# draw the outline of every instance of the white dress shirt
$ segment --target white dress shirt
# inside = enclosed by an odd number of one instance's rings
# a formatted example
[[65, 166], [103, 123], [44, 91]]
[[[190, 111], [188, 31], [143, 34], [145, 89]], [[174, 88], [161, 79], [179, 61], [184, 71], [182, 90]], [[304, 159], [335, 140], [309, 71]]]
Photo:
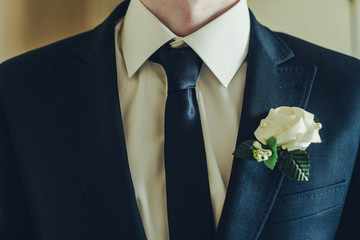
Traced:
[[[118, 75], [118, 89], [128, 157], [131, 175], [135, 191], [137, 203], [147, 238], [151, 240], [169, 239], [166, 200], [166, 188], [164, 160], [164, 124], [165, 104], [167, 96], [167, 83], [166, 74], [162, 66], [147, 59], [166, 42], [178, 37], [165, 26], [138, 0], [131, 0], [129, 7], [124, 18], [119, 21], [115, 28], [116, 54], [116, 60]], [[242, 0], [233, 7], [212, 21], [195, 32], [180, 39], [195, 51], [202, 59], [204, 63], [201, 68], [196, 87], [197, 95], [205, 146], [211, 197], [215, 225], [218, 225], [224, 202], [230, 175], [240, 118], [246, 74], [247, 63], [245, 59], [248, 51], [250, 28], [249, 14], [246, 0]]]

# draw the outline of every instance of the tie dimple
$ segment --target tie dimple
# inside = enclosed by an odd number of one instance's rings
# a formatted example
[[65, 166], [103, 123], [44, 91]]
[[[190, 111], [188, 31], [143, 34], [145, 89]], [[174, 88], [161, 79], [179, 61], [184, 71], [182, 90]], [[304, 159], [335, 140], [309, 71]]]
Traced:
[[163, 66], [168, 78], [168, 93], [170, 93], [195, 87], [202, 63], [201, 58], [189, 47], [176, 48], [172, 48], [169, 44], [165, 44], [149, 59], [155, 62], [159, 63]]

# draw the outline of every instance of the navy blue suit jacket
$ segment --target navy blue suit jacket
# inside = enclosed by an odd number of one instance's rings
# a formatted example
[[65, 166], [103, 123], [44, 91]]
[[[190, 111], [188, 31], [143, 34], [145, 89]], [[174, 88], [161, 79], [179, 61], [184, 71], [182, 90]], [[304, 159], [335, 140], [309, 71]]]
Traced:
[[[118, 95], [114, 45], [114, 25], [126, 12], [128, 2], [124, 2], [100, 25], [93, 30], [27, 53], [0, 64], [0, 240], [16, 239], [79, 240], [146, 239], [135, 197], [128, 163]], [[251, 34], [246, 85], [238, 141], [253, 138], [253, 132], [271, 108], [282, 106], [298, 106], [316, 114], [323, 124], [321, 132], [323, 143], [311, 145], [307, 150], [311, 158], [310, 178], [309, 182], [297, 182], [284, 177], [278, 170], [270, 171], [264, 164], [248, 161], [234, 160], [225, 202], [216, 236], [216, 240], [246, 240], [257, 239], [296, 240], [360, 239], [360, 188], [360, 172], [358, 155], [360, 130], [360, 62], [355, 59], [317, 46], [282, 33], [275, 33], [258, 23], [251, 13]]]

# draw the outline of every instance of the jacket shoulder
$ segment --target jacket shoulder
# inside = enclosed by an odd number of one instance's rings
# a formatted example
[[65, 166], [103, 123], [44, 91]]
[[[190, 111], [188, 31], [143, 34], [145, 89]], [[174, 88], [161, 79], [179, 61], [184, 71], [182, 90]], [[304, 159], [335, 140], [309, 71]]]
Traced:
[[9, 59], [4, 62], [0, 64], [0, 84], [9, 81], [15, 81], [15, 79], [21, 79], [25, 78], [34, 77], [45, 74], [46, 70], [46, 66], [49, 62], [58, 61], [62, 61], [70, 58], [76, 46], [78, 46], [83, 43], [91, 31], [81, 33], [50, 44], [27, 52]]
[[351, 70], [359, 73], [360, 69], [360, 60], [354, 57], [349, 56], [320, 46], [282, 32], [275, 32], [275, 34], [289, 46], [294, 53], [295, 57], [291, 61], [294, 63], [302, 63], [306, 62], [315, 64], [319, 66], [328, 67], [346, 70]]

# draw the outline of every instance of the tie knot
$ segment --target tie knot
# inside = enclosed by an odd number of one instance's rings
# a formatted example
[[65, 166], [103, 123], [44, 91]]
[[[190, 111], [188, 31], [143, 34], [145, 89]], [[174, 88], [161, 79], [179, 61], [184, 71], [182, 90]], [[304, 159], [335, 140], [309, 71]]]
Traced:
[[161, 64], [163, 66], [167, 76], [168, 86], [168, 94], [178, 91], [187, 89], [191, 88], [195, 88], [197, 80], [202, 63], [201, 58], [189, 47], [176, 48], [172, 48], [169, 43], [166, 43], [153, 54], [150, 58], [151, 61]]

